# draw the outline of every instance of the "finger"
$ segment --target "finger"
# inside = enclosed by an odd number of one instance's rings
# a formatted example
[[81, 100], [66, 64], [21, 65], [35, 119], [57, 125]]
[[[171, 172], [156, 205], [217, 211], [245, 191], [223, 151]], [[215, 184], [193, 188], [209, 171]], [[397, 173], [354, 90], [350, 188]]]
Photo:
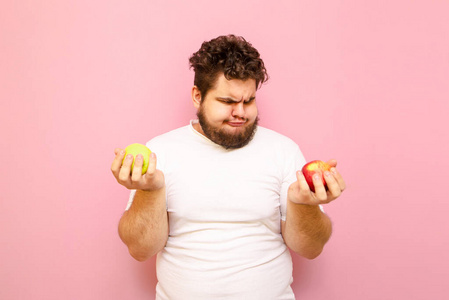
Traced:
[[327, 165], [328, 164], [332, 167], [336, 167], [337, 165], [337, 160], [335, 159], [331, 159], [327, 161]]
[[114, 152], [115, 152], [116, 155], [113, 161], [111, 166], [111, 170], [117, 178], [125, 154], [125, 150], [118, 148], [116, 148]]
[[134, 158], [132, 154], [128, 154], [124, 159], [118, 177], [120, 181], [124, 182], [129, 181], [130, 177], [131, 168]]
[[303, 171], [297, 171], [296, 175], [299, 188], [300, 193], [306, 195], [310, 195], [311, 191], [310, 192], [310, 188], [302, 172]]
[[320, 201], [326, 201], [327, 199], [327, 193], [324, 185], [322, 181], [322, 178], [320, 173], [315, 173], [312, 178], [313, 178], [313, 182], [315, 190], [315, 197]]
[[330, 171], [325, 171], [324, 176], [329, 192], [333, 199], [337, 198], [341, 194], [341, 190], [339, 185], [337, 181]]
[[156, 153], [152, 152], [151, 152], [149, 160], [148, 168], [147, 169], [147, 174], [153, 174], [155, 172], [157, 164], [157, 158]]
[[134, 164], [131, 177], [132, 181], [137, 182], [141, 180], [142, 174], [143, 158], [142, 154], [137, 154], [135, 158]]
[[336, 168], [331, 168], [331, 170], [330, 170], [333, 176], [337, 182], [339, 186], [341, 191], [345, 190], [346, 188], [346, 184], [342, 176], [337, 170]]
[[144, 176], [145, 184], [146, 185], [148, 185], [153, 178], [156, 170], [157, 162], [157, 157], [155, 153], [151, 151], [150, 155], [148, 167], [146, 172]]

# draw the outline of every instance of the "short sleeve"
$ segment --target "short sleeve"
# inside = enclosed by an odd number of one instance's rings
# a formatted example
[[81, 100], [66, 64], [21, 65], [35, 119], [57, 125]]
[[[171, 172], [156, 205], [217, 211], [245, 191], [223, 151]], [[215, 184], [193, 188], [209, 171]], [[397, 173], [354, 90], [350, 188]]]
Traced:
[[281, 220], [286, 221], [287, 203], [287, 196], [289, 187], [292, 183], [296, 181], [296, 171], [301, 169], [306, 162], [304, 157], [299, 147], [296, 147], [296, 151], [291, 153], [286, 157], [285, 162], [283, 177], [280, 194], [281, 216]]
[[136, 191], [137, 190], [131, 190], [130, 193], [126, 208], [125, 210], [129, 210], [130, 206], [131, 207]]

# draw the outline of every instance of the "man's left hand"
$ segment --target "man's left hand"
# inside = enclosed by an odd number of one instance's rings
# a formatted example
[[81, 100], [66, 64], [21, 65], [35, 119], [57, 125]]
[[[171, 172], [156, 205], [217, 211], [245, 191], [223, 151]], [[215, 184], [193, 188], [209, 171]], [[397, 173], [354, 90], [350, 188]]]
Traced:
[[331, 167], [330, 171], [324, 171], [324, 178], [326, 182], [328, 190], [327, 191], [319, 175], [313, 177], [313, 181], [315, 189], [315, 193], [311, 191], [303, 174], [301, 171], [297, 171], [296, 175], [298, 180], [291, 184], [288, 191], [288, 200], [294, 203], [298, 204], [313, 205], [326, 204], [338, 198], [345, 189], [346, 185], [341, 174], [336, 170], [337, 161], [333, 159], [327, 162]]

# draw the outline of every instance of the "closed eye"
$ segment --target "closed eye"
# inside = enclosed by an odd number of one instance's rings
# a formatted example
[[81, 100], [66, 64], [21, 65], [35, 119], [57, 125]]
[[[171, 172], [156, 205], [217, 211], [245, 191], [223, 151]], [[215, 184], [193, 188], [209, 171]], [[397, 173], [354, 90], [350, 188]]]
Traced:
[[243, 103], [248, 104], [249, 104], [255, 101], [255, 97], [252, 97]]
[[[216, 99], [221, 102], [227, 104], [236, 104], [241, 102], [241, 100], [236, 100], [232, 98], [224, 97], [217, 97]], [[255, 101], [255, 97], [252, 97], [242, 103], [246, 104], [250, 104]]]
[[217, 100], [223, 103], [228, 104], [232, 104], [240, 102], [231, 98], [219, 97], [218, 96]]

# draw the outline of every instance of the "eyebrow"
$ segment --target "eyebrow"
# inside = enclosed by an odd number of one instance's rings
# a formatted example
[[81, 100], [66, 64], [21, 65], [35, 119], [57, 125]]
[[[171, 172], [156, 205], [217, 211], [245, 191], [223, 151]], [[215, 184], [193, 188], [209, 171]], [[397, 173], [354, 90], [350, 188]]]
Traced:
[[[236, 100], [235, 98], [229, 97], [216, 97], [217, 100], [232, 102], [238, 103], [242, 101], [243, 100]], [[255, 96], [252, 96], [254, 97], [251, 97], [246, 101], [243, 102], [248, 102], [254, 100], [255, 98]]]

